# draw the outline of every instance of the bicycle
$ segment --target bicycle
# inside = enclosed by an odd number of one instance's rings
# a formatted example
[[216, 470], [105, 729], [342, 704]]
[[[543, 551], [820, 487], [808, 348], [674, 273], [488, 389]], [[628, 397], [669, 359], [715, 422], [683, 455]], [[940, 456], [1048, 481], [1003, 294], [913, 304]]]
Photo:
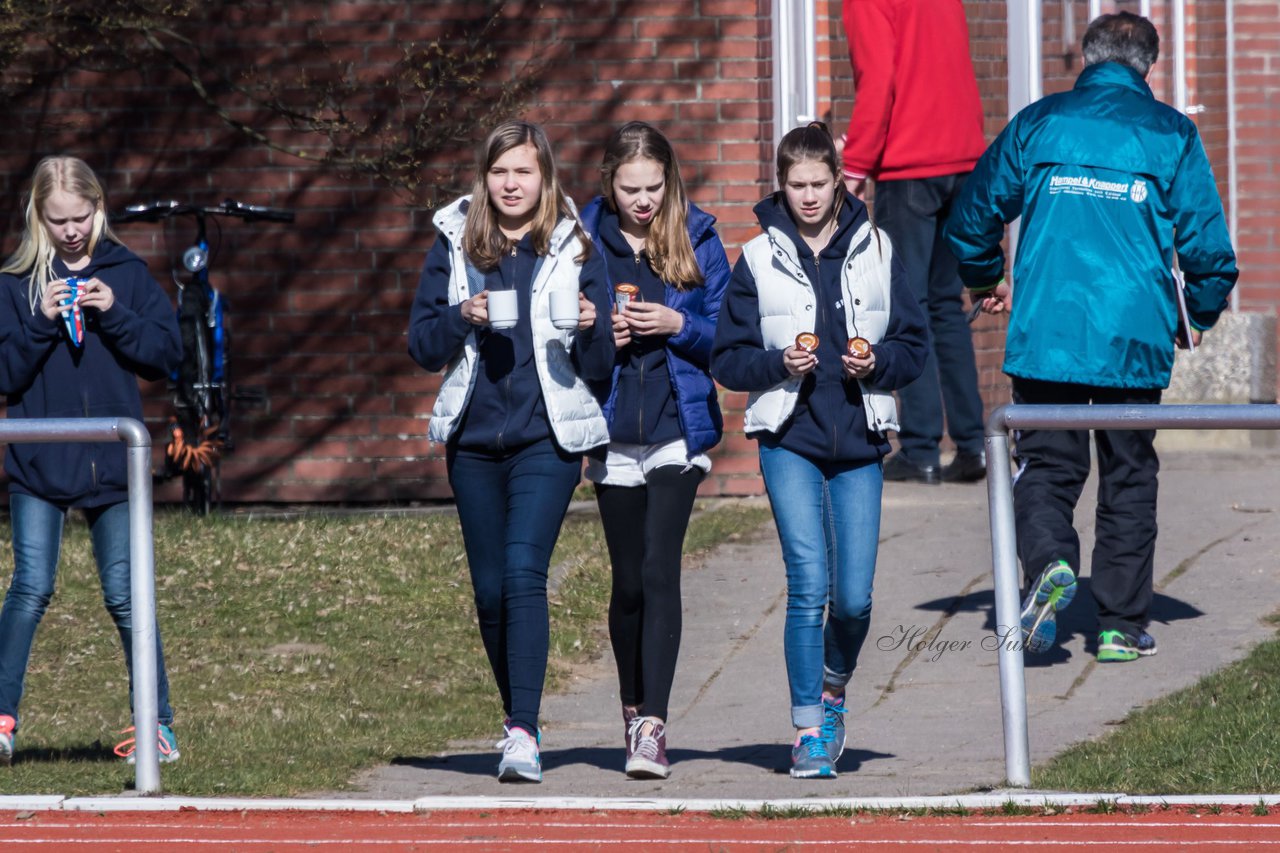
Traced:
[[[129, 205], [111, 217], [113, 225], [140, 221], [156, 223], [177, 216], [193, 216], [196, 226], [196, 240], [182, 253], [181, 268], [171, 265], [171, 275], [177, 290], [177, 316], [183, 343], [183, 361], [170, 378], [175, 414], [170, 418], [162, 479], [183, 478], [183, 503], [197, 515], [205, 515], [221, 503], [220, 465], [223, 456], [235, 449], [231, 433], [231, 401], [260, 403], [266, 398], [260, 389], [239, 389], [229, 395], [229, 335], [226, 300], [211, 284], [208, 272], [222, 239], [218, 217], [236, 217], [248, 223], [257, 221], [294, 222], [294, 211], [253, 205], [228, 199], [216, 206], [198, 206], [171, 200]], [[217, 240], [211, 250], [208, 238], [207, 221], [215, 223]]]

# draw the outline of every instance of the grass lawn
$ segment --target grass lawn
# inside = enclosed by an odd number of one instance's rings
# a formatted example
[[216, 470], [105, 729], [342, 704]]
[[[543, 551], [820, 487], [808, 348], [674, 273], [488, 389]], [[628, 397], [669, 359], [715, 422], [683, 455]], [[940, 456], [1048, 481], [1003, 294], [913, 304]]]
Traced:
[[[458, 524], [452, 514], [328, 516], [262, 520], [161, 512], [155, 519], [157, 595], [182, 761], [162, 769], [163, 789], [172, 795], [284, 795], [343, 788], [357, 770], [400, 756], [430, 755], [452, 739], [490, 735], [502, 712], [480, 642]], [[111, 753], [118, 731], [130, 725], [126, 676], [116, 633], [103, 609], [86, 526], [76, 513], [65, 537], [57, 594], [40, 628], [29, 671], [14, 766], [0, 773], [0, 793], [114, 794], [132, 785], [133, 771]], [[552, 598], [551, 689], [571, 664], [603, 649], [609, 572], [603, 534], [594, 512], [569, 515], [551, 565], [562, 580]], [[756, 529], [769, 515], [765, 505], [722, 503], [695, 516], [686, 541], [687, 555]], [[0, 523], [0, 575], [5, 589], [13, 568], [8, 519]]]
[[1198, 683], [1130, 715], [1117, 730], [1102, 739], [1073, 747], [1031, 774], [1033, 786], [1042, 789], [1150, 794], [1235, 794], [1280, 792], [1280, 728], [1273, 723], [1280, 714], [1280, 639], [1261, 643], [1247, 658], [1229, 666]]

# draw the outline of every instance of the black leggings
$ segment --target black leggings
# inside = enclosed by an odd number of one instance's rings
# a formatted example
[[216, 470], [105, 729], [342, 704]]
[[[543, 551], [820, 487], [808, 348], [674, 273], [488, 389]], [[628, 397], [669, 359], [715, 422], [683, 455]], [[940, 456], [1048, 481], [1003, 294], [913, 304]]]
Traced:
[[642, 715], [667, 720], [668, 706], [680, 641], [682, 624], [680, 580], [682, 546], [696, 493], [705, 472], [696, 467], [662, 466], [650, 472], [645, 485], [632, 487], [596, 484], [597, 499], [612, 565], [612, 594], [609, 609], [609, 632], [619, 675], [620, 697], [623, 705], [640, 707]]

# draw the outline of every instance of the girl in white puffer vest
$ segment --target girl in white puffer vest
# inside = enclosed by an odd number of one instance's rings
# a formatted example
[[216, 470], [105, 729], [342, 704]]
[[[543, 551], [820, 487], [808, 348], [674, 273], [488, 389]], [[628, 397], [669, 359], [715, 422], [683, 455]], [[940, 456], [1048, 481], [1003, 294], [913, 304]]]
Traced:
[[[462, 529], [483, 642], [502, 698], [505, 716], [498, 775], [501, 781], [541, 781], [538, 719], [549, 645], [547, 578], [550, 558], [567, 507], [580, 478], [584, 451], [609, 442], [602, 410], [586, 383], [609, 381], [615, 353], [604, 267], [579, 225], [571, 203], [560, 188], [549, 143], [539, 126], [516, 120], [495, 128], [479, 152], [473, 193], [454, 202], [433, 218], [440, 235], [426, 260], [411, 314], [408, 341], [410, 354], [425, 370], [446, 371], [429, 426], [429, 438], [445, 443], [447, 469]], [[518, 317], [509, 329], [490, 326], [490, 294], [514, 290]], [[552, 293], [577, 292], [578, 322], [574, 328], [557, 328], [550, 316]]]
[[916, 379], [928, 352], [925, 320], [887, 236], [872, 226], [865, 206], [841, 186], [836, 149], [824, 124], [816, 123], [788, 132], [777, 149], [778, 179], [783, 188], [754, 208], [764, 233], [745, 245], [721, 306], [712, 358], [712, 375], [728, 389], [750, 392], [744, 430], [758, 441], [761, 467], [781, 541], [787, 576], [788, 597], [784, 642], [794, 728], [791, 775], [798, 778], [832, 778], [845, 741], [844, 695], [869, 627], [880, 518], [883, 456], [891, 449], [885, 431], [897, 428], [892, 391]]

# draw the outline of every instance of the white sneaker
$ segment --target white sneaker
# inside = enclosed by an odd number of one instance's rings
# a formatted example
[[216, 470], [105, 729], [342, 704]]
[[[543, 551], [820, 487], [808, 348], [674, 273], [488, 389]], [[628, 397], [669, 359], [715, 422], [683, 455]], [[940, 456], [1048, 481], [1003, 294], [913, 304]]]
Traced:
[[542, 778], [539, 748], [537, 741], [522, 728], [510, 728], [506, 737], [497, 743], [496, 747], [503, 750], [503, 755], [498, 768], [498, 780], [504, 782], [529, 782], [540, 783]]

